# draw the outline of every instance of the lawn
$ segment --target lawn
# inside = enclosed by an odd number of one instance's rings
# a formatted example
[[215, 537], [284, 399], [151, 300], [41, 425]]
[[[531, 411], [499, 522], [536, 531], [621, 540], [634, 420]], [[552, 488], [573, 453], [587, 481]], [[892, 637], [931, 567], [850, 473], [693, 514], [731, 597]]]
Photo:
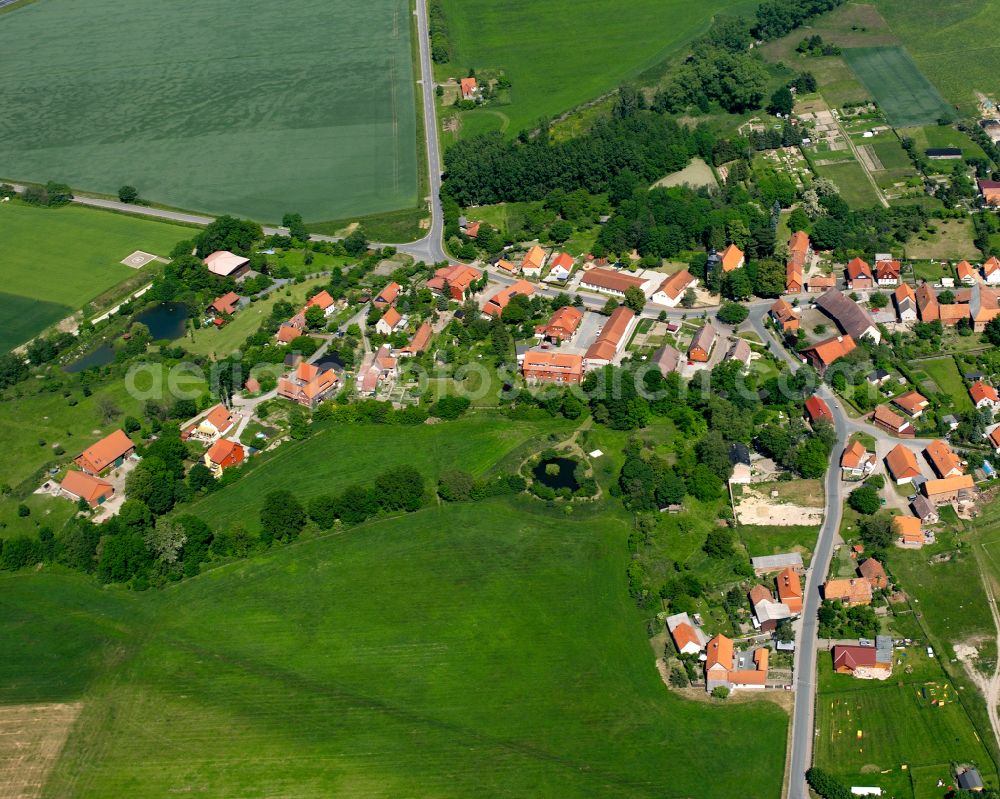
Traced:
[[922, 73], [903, 47], [860, 47], [843, 50], [843, 57], [875, 99], [893, 127], [906, 127], [936, 122], [938, 118], [950, 116], [951, 110], [935, 88]]
[[238, 310], [229, 322], [221, 328], [205, 327], [195, 331], [189, 331], [185, 339], [178, 343], [193, 354], [210, 355], [217, 359], [225, 357], [241, 347], [248, 336], [256, 332], [269, 315], [274, 305], [279, 301], [291, 302], [296, 307], [303, 305], [306, 299], [328, 282], [326, 278], [318, 278], [271, 292], [263, 299]]
[[0, 629], [17, 654], [0, 662], [0, 695], [10, 702], [84, 697], [84, 708], [46, 787], [46, 796], [162, 796], [195, 792], [215, 797], [274, 796], [319, 797], [372, 795], [449, 796], [663, 797], [665, 762], [698, 762], [699, 768], [670, 771], [670, 795], [707, 797], [779, 795], [785, 755], [786, 713], [767, 701], [725, 705], [688, 702], [670, 693], [662, 684], [625, 584], [627, 523], [615, 513], [584, 523], [526, 513], [519, 503], [500, 501], [428, 508], [403, 519], [385, 520], [213, 571], [163, 592], [135, 595], [98, 591], [80, 579], [45, 574], [3, 578]]
[[[992, 762], [956, 695], [957, 690], [937, 664], [918, 647], [910, 647], [904, 654], [895, 652], [894, 675], [885, 682], [857, 680], [850, 676], [833, 674], [829, 654], [822, 652], [819, 656], [821, 690], [816, 701], [818, 735], [814, 755], [816, 765], [838, 774], [849, 785], [879, 785], [888, 790], [907, 786], [906, 771], [913, 767], [946, 767], [951, 762], [973, 762], [979, 764], [985, 779], [995, 785], [997, 778]], [[936, 705], [931, 704], [932, 696], [948, 700]], [[910, 675], [904, 671], [912, 660], [914, 670]]]
[[[958, 261], [964, 259], [974, 261], [981, 257], [973, 242], [974, 228], [967, 219], [934, 220], [930, 225], [937, 230], [925, 240], [919, 236], [911, 238], [905, 247], [906, 258]], [[932, 275], [935, 280], [941, 278], [940, 265], [927, 265], [936, 272]], [[925, 277], [922, 273], [917, 277]]]
[[810, 561], [820, 528], [813, 526], [778, 526], [756, 525], [739, 525], [737, 534], [745, 547], [749, 557], [753, 557], [799, 551], [806, 566]]
[[127, 182], [150, 201], [212, 213], [235, 213], [274, 223], [287, 211], [300, 211], [309, 222], [417, 206], [417, 146], [415, 84], [410, 38], [412, 11], [406, 0], [376, 0], [371, 3], [244, 0], [206, 0], [195, 5], [136, 0], [125, 15], [117, 0], [95, 0], [84, 6], [72, 0], [45, 0], [6, 16], [0, 31], [0, 49], [20, 68], [8, 76], [0, 93], [0, 155], [6, 177], [40, 181], [62, 179], [78, 189], [113, 194]]
[[506, 418], [475, 416], [452, 423], [406, 427], [347, 425], [331, 426], [303, 443], [290, 442], [250, 465], [249, 472], [228, 490], [211, 495], [186, 507], [184, 512], [191, 512], [224, 526], [238, 522], [255, 531], [259, 524], [257, 511], [266, 492], [280, 488], [288, 488], [305, 498], [373, 477], [399, 461], [393, 454], [405, 453], [407, 461], [433, 481], [445, 470], [460, 469], [480, 475], [515, 447], [551, 432], [572, 430], [568, 422], [512, 423]]
[[965, 0], [959, 3], [941, 3], [934, 0], [878, 0], [879, 7], [920, 68], [950, 102], [960, 106], [963, 114], [970, 114], [976, 103], [975, 91], [997, 93], [996, 75], [1000, 72], [1000, 52], [996, 47], [996, 21], [1000, 16], [1000, 0]]
[[816, 170], [820, 176], [830, 179], [837, 185], [844, 200], [854, 208], [863, 208], [877, 206], [878, 198], [862, 166], [852, 158], [841, 163], [817, 166]]
[[692, 188], [711, 187], [715, 189], [718, 185], [714, 173], [709, 165], [703, 160], [699, 158], [694, 158], [689, 165], [682, 170], [666, 176], [654, 183], [652, 187], [669, 187], [686, 185]]
[[[477, 71], [502, 70], [511, 81], [511, 104], [478, 109], [462, 115], [463, 134], [500, 128], [505, 122], [493, 112], [500, 111], [507, 119], [506, 134], [512, 136], [544, 117], [553, 117], [597, 97], [665, 59], [678, 53], [691, 38], [703, 32], [717, 13], [752, 10], [752, 4], [737, 0], [710, 0], [695, 4], [681, 0], [633, 0], [624, 14], [620, 6], [600, 0], [512, 0], [503, 4], [488, 0], [442, 0], [452, 49], [451, 62], [434, 67], [438, 80], [465, 76], [471, 67]], [[481, 122], [475, 117], [489, 117]]]
[[943, 392], [951, 396], [953, 404], [953, 410], [957, 412], [964, 412], [972, 409], [972, 403], [957, 366], [952, 356], [919, 361], [919, 367], [925, 371]]
[[54, 209], [38, 208], [14, 201], [0, 205], [0, 238], [3, 244], [3, 256], [0, 260], [0, 351], [5, 351], [24, 342], [51, 325], [68, 316], [88, 302], [113, 286], [135, 276], [137, 271], [119, 262], [137, 249], [166, 257], [177, 242], [191, 236], [190, 228], [75, 206]]

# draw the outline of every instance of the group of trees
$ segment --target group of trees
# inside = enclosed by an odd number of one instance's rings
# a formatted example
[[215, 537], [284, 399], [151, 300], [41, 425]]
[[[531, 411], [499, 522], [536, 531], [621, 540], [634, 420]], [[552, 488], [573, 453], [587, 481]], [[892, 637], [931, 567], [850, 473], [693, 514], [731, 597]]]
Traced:
[[21, 195], [21, 199], [28, 204], [47, 207], [60, 207], [69, 204], [73, 199], [72, 189], [68, 185], [50, 181], [43, 186], [33, 185], [27, 186]]

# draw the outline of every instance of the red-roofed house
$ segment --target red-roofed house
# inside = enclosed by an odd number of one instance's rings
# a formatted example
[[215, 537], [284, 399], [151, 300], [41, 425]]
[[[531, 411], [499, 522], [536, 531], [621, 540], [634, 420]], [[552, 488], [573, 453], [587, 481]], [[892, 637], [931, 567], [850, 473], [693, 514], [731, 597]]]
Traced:
[[537, 277], [541, 273], [546, 261], [546, 256], [544, 250], [538, 245], [533, 245], [524, 256], [521, 263], [521, 270], [524, 275], [530, 277]]
[[939, 439], [931, 442], [924, 450], [924, 455], [940, 478], [945, 478], [962, 475], [964, 471], [961, 459], [948, 445], [945, 441]]
[[783, 299], [779, 298], [775, 302], [769, 309], [769, 314], [771, 318], [783, 333], [793, 332], [799, 329], [800, 325], [800, 318], [791, 305]]
[[834, 423], [834, 418], [830, 409], [826, 402], [817, 395], [812, 395], [804, 402], [805, 413], [806, 417], [811, 424], [815, 425], [818, 421], [823, 420], [832, 424]]
[[876, 648], [870, 646], [864, 647], [856, 645], [838, 645], [833, 647], [832, 654], [834, 671], [840, 674], [851, 674], [857, 677], [862, 677], [884, 679], [891, 671], [891, 659], [887, 662], [878, 660]]
[[852, 290], [863, 290], [872, 288], [874, 284], [874, 280], [870, 266], [867, 262], [860, 258], [854, 258], [847, 264], [847, 286]]
[[589, 370], [611, 364], [627, 345], [632, 332], [638, 322], [638, 318], [631, 309], [622, 306], [615, 309], [602, 328], [598, 336], [585, 353], [585, 368]]
[[279, 379], [277, 390], [278, 396], [285, 398], [309, 408], [314, 408], [338, 386], [338, 378], [335, 371], [331, 369], [321, 372], [317, 366], [306, 362], [301, 362], [293, 373]]
[[277, 341], [281, 344], [288, 344], [296, 338], [303, 334], [301, 329], [284, 324], [279, 328], [276, 334]]
[[888, 470], [897, 485], [910, 484], [913, 479], [922, 476], [915, 454], [910, 449], [902, 444], [898, 444], [888, 454], [885, 459]]
[[959, 281], [966, 285], [973, 285], [976, 281], [975, 274], [973, 268], [969, 262], [965, 260], [961, 260], [956, 266], [956, 270]]
[[127, 457], [135, 451], [135, 445], [122, 429], [118, 429], [92, 445], [73, 460], [85, 472], [91, 475], [98, 475], [110, 468], [116, 468], [122, 465]]
[[789, 257], [786, 263], [786, 293], [799, 293], [803, 290], [805, 283], [804, 278], [805, 266], [811, 247], [808, 235], [802, 231], [796, 231], [789, 240]]
[[86, 501], [91, 508], [97, 507], [113, 495], [115, 490], [112, 484], [94, 476], [80, 471], [68, 471], [63, 480], [60, 487], [62, 491], [75, 501], [82, 499]]
[[232, 315], [236, 311], [240, 296], [235, 292], [230, 292], [217, 298], [211, 303], [210, 308], [218, 313], [226, 315]]
[[557, 341], [561, 342], [571, 339], [581, 323], [583, 316], [582, 311], [572, 306], [563, 306], [554, 312], [547, 324], [536, 327], [536, 337], [546, 339], [553, 342]]
[[565, 252], [560, 252], [550, 260], [548, 278], [561, 281], [567, 280], [571, 275], [574, 264], [574, 260], [572, 256]]
[[323, 290], [310, 298], [306, 304], [306, 307], [318, 307], [323, 311], [325, 316], [329, 317], [334, 312], [336, 308], [334, 300], [327, 290]]
[[970, 396], [977, 409], [988, 408], [995, 413], [1000, 407], [1000, 396], [995, 388], [981, 381], [976, 381], [970, 386], [969, 391]]
[[394, 304], [401, 291], [401, 286], [395, 282], [389, 282], [382, 290], [372, 301], [374, 306], [381, 309]]
[[994, 450], [995, 454], [1000, 454], [1000, 425], [985, 435], [990, 445]]
[[651, 298], [652, 302], [674, 308], [679, 304], [688, 288], [693, 286], [698, 282], [686, 269], [676, 272], [663, 281]]
[[482, 272], [470, 266], [460, 264], [438, 269], [433, 277], [427, 281], [427, 287], [440, 293], [445, 293], [453, 299], [461, 302], [465, 300], [473, 285], [482, 279]]
[[825, 371], [832, 363], [856, 349], [856, 345], [851, 335], [835, 336], [816, 343], [801, 350], [801, 355], [808, 359], [817, 370], [821, 372]]
[[477, 238], [480, 228], [481, 223], [478, 221], [471, 221], [466, 224], [463, 232], [470, 238]]
[[224, 470], [243, 462], [245, 455], [244, 447], [238, 442], [225, 439], [220, 439], [207, 450], [204, 457], [205, 466], [210, 469], [216, 478], [220, 478]]
[[803, 591], [800, 577], [796, 571], [790, 567], [786, 567], [776, 576], [777, 593], [780, 602], [786, 605], [792, 613], [801, 613], [803, 606]]
[[979, 189], [984, 201], [987, 205], [994, 206], [1000, 205], [1000, 182], [991, 180], [980, 179], [977, 181]]
[[475, 77], [465, 77], [460, 80], [460, 91], [463, 100], [474, 100], [478, 93], [478, 85]]
[[929, 404], [928, 400], [916, 391], [911, 391], [896, 397], [891, 402], [913, 418], [919, 418], [922, 414]]
[[196, 428], [198, 433], [203, 437], [213, 440], [225, 434], [232, 426], [234, 422], [230, 410], [224, 405], [220, 403], [211, 409], [208, 413], [199, 423]]
[[722, 271], [728, 273], [745, 266], [745, 253], [738, 247], [734, 244], [730, 243], [723, 251], [720, 255]]
[[989, 285], [995, 285], [1000, 284], [1000, 260], [996, 256], [992, 256], [983, 264], [983, 274], [985, 282]]
[[376, 323], [375, 327], [376, 331], [382, 335], [388, 336], [400, 329], [405, 325], [404, 318], [395, 307], [389, 307], [382, 316]]
[[844, 479], [863, 479], [873, 472], [877, 464], [877, 458], [875, 454], [866, 450], [865, 446], [859, 441], [855, 441], [846, 447], [842, 455], [841, 462], [842, 475]]
[[409, 343], [399, 351], [400, 357], [414, 357], [426, 351], [432, 336], [432, 328], [429, 322], [425, 321], [419, 328]]
[[583, 357], [577, 354], [562, 353], [557, 351], [532, 351], [525, 352], [522, 364], [522, 373], [527, 383], [579, 384], [583, 377]]
[[896, 260], [882, 260], [876, 262], [876, 280], [879, 286], [888, 287], [894, 287], [899, 284], [901, 273], [901, 263]]
[[884, 405], [878, 405], [872, 413], [871, 419], [874, 425], [902, 437], [911, 438], [915, 436], [915, 430], [910, 422], [907, 421]]
[[493, 317], [501, 316], [504, 308], [508, 305], [513, 297], [519, 295], [529, 296], [533, 294], [535, 289], [531, 283], [521, 280], [512, 285], [504, 288], [499, 291], [484, 304], [483, 309], [483, 314]]

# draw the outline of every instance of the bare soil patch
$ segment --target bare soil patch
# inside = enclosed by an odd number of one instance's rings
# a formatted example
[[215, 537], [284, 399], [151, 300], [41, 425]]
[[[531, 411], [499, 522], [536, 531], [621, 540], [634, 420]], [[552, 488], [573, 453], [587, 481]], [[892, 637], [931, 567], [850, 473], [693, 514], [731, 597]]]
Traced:
[[82, 703], [54, 703], [18, 705], [0, 707], [0, 799], [34, 799], [41, 795], [49, 773], [55, 762], [82, 707]]

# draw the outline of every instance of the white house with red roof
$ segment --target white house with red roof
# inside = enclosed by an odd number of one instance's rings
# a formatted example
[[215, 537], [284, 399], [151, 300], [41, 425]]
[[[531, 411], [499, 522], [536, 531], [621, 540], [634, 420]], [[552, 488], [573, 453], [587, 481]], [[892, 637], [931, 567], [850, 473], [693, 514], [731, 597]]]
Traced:
[[1000, 284], [1000, 260], [996, 256], [992, 256], [983, 264], [983, 274], [985, 282], [989, 285], [996, 285]]
[[680, 654], [698, 654], [704, 650], [708, 642], [709, 638], [699, 626], [692, 621], [686, 611], [666, 617], [666, 626]]
[[550, 260], [547, 278], [559, 281], [564, 281], [568, 279], [572, 272], [574, 264], [574, 260], [572, 256], [565, 252], [560, 252]]
[[989, 408], [994, 414], [1000, 407], [1000, 396], [994, 387], [981, 381], [975, 381], [969, 388], [969, 394], [974, 404], [977, 409]]
[[323, 290], [309, 299], [306, 304], [306, 308], [313, 307], [317, 307], [321, 309], [326, 317], [328, 317], [335, 312], [336, 305], [334, 300], [327, 290]]

